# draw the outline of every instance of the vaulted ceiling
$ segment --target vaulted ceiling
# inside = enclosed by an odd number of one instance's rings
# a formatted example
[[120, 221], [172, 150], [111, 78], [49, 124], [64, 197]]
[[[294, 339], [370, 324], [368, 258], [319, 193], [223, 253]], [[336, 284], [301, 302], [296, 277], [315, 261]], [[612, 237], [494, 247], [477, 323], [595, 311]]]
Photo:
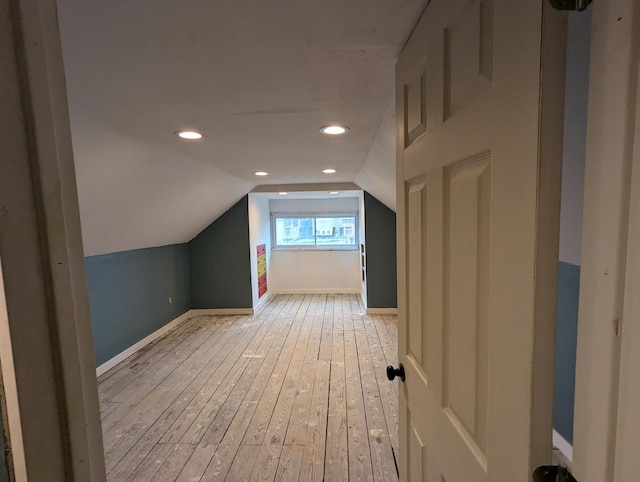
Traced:
[[[354, 182], [395, 209], [395, 175], [394, 66], [398, 55], [428, 0], [328, 0], [321, 2], [297, 0], [168, 0], [149, 2], [117, 0], [58, 0], [58, 4], [85, 249], [86, 255], [186, 242], [258, 184]], [[320, 127], [334, 122], [351, 127], [347, 134], [330, 138], [318, 132]], [[174, 134], [181, 129], [196, 129], [206, 136], [200, 141], [183, 141]], [[270, 172], [266, 178], [257, 178], [253, 173], [261, 169]], [[328, 176], [320, 171], [330, 166], [338, 171]]]

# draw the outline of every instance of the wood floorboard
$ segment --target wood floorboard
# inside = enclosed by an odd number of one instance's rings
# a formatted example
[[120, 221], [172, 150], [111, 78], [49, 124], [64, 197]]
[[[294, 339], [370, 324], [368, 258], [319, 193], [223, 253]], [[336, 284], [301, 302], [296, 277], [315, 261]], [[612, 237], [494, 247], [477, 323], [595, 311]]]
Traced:
[[[253, 354], [250, 348], [245, 343], [253, 336], [251, 327], [236, 345], [228, 344], [223, 350], [230, 349], [229, 353], [214, 369], [205, 383], [193, 386], [195, 393], [185, 408], [185, 415], [178, 418], [163, 437], [163, 442], [174, 443], [181, 441], [197, 444], [210, 425], [217, 413], [236, 384]], [[255, 337], [256, 341], [271, 327], [280, 310], [281, 306], [275, 305], [270, 310], [262, 312], [262, 325]]]
[[[112, 381], [117, 378], [117, 374], [109, 378], [106, 383], [113, 382], [107, 389], [103, 390], [102, 396], [106, 399], [112, 401], [124, 401], [130, 399], [130, 396], [140, 393], [137, 385], [141, 383], [147, 384], [160, 382], [179, 366], [180, 362], [188, 358], [199, 344], [206, 340], [207, 335], [211, 335], [221, 327], [225, 328], [228, 318], [212, 325], [210, 329], [205, 330], [209, 321], [204, 317], [190, 319], [188, 330], [183, 331], [179, 336], [178, 343], [166, 350], [162, 348], [162, 344], [153, 345], [150, 350], [158, 345], [158, 349], [153, 356], [144, 359], [139, 363], [134, 359], [129, 363], [128, 372], [143, 375], [134, 377], [124, 376], [116, 382]], [[173, 362], [165, 363], [170, 358]], [[140, 358], [144, 357], [143, 353]]]
[[354, 330], [345, 330], [344, 340], [345, 350], [346, 403], [349, 476], [350, 480], [373, 480], [371, 457], [365, 412], [362, 384]]
[[201, 481], [215, 482], [221, 481], [225, 481], [231, 466], [235, 459], [239, 458], [245, 454], [243, 454], [238, 452], [240, 446], [234, 445], [220, 445], [216, 450], [208, 466], [201, 479]]
[[173, 446], [161, 444], [153, 447], [152, 449], [142, 462], [126, 480], [139, 482], [153, 480], [153, 477], [159, 469], [171, 451]]
[[[293, 323], [285, 341], [284, 345], [275, 368], [271, 375], [271, 379], [261, 398], [254, 415], [250, 423], [243, 440], [243, 444], [250, 445], [262, 445], [264, 441], [271, 419], [273, 416], [275, 408], [294, 350], [301, 327], [301, 323]], [[299, 311], [304, 313], [308, 307], [308, 303], [299, 305], [286, 316], [294, 322]]]
[[327, 423], [329, 388], [330, 370], [330, 362], [326, 360], [318, 360], [315, 377], [312, 401], [310, 408], [310, 416], [304, 441], [304, 448], [300, 471], [300, 481], [311, 481], [318, 482], [324, 480], [324, 465], [326, 449], [327, 431]]
[[[201, 384], [201, 378], [209, 378], [214, 385], [212, 391], [221, 386], [227, 387], [225, 374], [229, 366], [238, 361], [241, 351], [255, 333], [253, 329], [256, 323], [253, 317], [243, 317], [236, 322], [228, 323], [222, 336], [216, 337], [216, 345], [193, 355], [203, 356], [213, 354], [207, 369], [200, 371], [199, 375], [194, 378], [194, 373], [187, 370], [176, 371], [185, 381], [190, 382], [183, 395], [168, 402], [153, 404], [153, 398], [143, 407], [142, 416], [143, 421], [156, 416], [156, 421], [140, 439], [140, 434], [148, 427], [144, 425], [140, 427], [132, 426], [133, 436], [130, 434], [121, 441], [117, 451], [110, 448], [114, 437], [105, 437], [105, 447], [107, 468], [111, 480], [123, 480], [123, 476], [138, 465], [166, 432], [175, 426], [176, 421], [185, 422], [185, 431], [195, 416], [191, 416], [194, 411], [184, 411], [190, 408], [190, 399], [193, 399], [193, 388], [199, 389]], [[133, 411], [133, 417], [141, 414]], [[209, 393], [204, 386], [201, 391]]]
[[[231, 326], [225, 322], [231, 319], [221, 320], [221, 324], [214, 324], [209, 331], [203, 330], [207, 321], [203, 318], [193, 320], [196, 329], [176, 347], [169, 352], [171, 356], [166, 359], [165, 363], [158, 363], [145, 371], [143, 375], [136, 376], [134, 380], [113, 396], [112, 400], [121, 402], [119, 407], [103, 419], [103, 431], [107, 432], [116, 427], [121, 420], [130, 415], [156, 388], [160, 386], [178, 369], [185, 362], [192, 357], [202, 342], [209, 338], [214, 342], [225, 337], [219, 332], [226, 332]], [[212, 338], [212, 335], [217, 332], [217, 336]]]
[[99, 387], [101, 400], [109, 400], [127, 385], [136, 379], [136, 375], [139, 375], [151, 367], [169, 352], [197, 328], [198, 325], [192, 317], [189, 323], [185, 322], [181, 323], [177, 328], [151, 343], [142, 350], [135, 353], [99, 377]]
[[398, 393], [397, 389], [398, 379], [390, 382], [386, 379], [386, 374], [385, 370], [387, 365], [392, 365], [397, 366], [397, 359], [391, 358], [391, 354], [385, 354], [385, 348], [389, 349], [388, 345], [382, 343], [378, 335], [378, 331], [375, 324], [375, 316], [364, 315], [363, 319], [375, 375], [381, 400], [386, 422], [388, 428], [392, 446], [395, 452], [398, 453], [399, 445], [398, 432], [399, 428], [398, 409], [397, 403], [398, 397]]
[[210, 463], [219, 446], [215, 445], [199, 445], [194, 449], [193, 453], [178, 476], [176, 480], [183, 481], [192, 481], [196, 482], [201, 480], [203, 475]]
[[224, 480], [229, 481], [248, 481], [261, 451], [261, 446], [245, 445], [239, 447], [236, 458], [234, 458], [228, 473]]
[[277, 469], [275, 479], [273, 480], [280, 482], [295, 482], [299, 480], [299, 474], [304, 450], [304, 446], [300, 445], [289, 445], [285, 444], [282, 449]]
[[104, 420], [106, 416], [107, 416], [112, 412], [119, 407], [120, 403], [121, 402], [111, 402], [104, 401], [100, 402], [100, 407], [101, 419]]
[[105, 459], [108, 472], [112, 470], [131, 449], [135, 448], [134, 454], [141, 450], [150, 449], [164, 433], [172, 422], [181, 414], [183, 405], [174, 403], [184, 389], [198, 377], [210, 360], [224, 353], [224, 349], [230, 345], [224, 336], [237, 330], [248, 331], [241, 321], [237, 324], [232, 322], [227, 327], [229, 328], [222, 337], [207, 336], [205, 331], [202, 335], [206, 342], [196, 344], [200, 349], [195, 349], [188, 358], [178, 358], [180, 365], [170, 375], [164, 379], [122, 419], [110, 430], [106, 431], [105, 444]]
[[327, 435], [325, 457], [325, 480], [348, 480], [348, 466], [347, 427], [345, 374], [344, 325], [341, 297], [336, 295], [333, 306], [333, 319], [332, 348], [330, 366], [329, 401], [327, 427]]
[[[360, 378], [363, 392], [365, 412], [371, 452], [371, 461], [375, 480], [395, 480], [397, 477], [390, 433], [391, 428], [387, 425], [376, 374], [376, 369], [374, 364], [368, 339], [364, 327], [362, 312], [354, 317], [355, 335], [360, 372]], [[381, 383], [386, 383], [382, 374], [378, 374], [381, 378]], [[394, 431], [394, 440], [396, 439]]]
[[273, 295], [254, 316], [198, 316], [185, 321], [170, 332], [98, 378], [108, 481], [290, 481], [397, 480], [393, 451], [398, 451], [398, 383], [386, 380], [386, 364], [397, 364], [397, 317], [390, 315], [366, 315], [360, 296], [351, 294]]

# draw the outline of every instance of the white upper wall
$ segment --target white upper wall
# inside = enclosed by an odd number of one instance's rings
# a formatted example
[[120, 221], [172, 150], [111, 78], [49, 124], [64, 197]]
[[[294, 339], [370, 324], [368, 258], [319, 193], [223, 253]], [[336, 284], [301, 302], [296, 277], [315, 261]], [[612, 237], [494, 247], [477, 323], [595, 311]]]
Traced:
[[[424, 9], [428, 0], [361, 0], [318, 2], [245, 0], [238, 2], [107, 2], [96, 0], [64, 0], [57, 2], [86, 255], [186, 242], [258, 184], [291, 184], [328, 182], [322, 168], [338, 169], [330, 178], [332, 182], [354, 182], [356, 176], [363, 187], [390, 207], [395, 205], [394, 164], [391, 97], [394, 87], [394, 67], [399, 53]], [[318, 132], [321, 126], [333, 123], [349, 125], [349, 134], [330, 138]], [[183, 129], [201, 130], [205, 136], [201, 141], [183, 142], [174, 133]], [[254, 171], [267, 170], [270, 177], [257, 179]]]
[[396, 154], [395, 119], [395, 94], [391, 99], [375, 138], [361, 169], [354, 181], [358, 186], [371, 194], [384, 204], [395, 212], [396, 208], [396, 175], [395, 158]]
[[[367, 287], [366, 264], [366, 251], [364, 254], [360, 249], [359, 253], [361, 290], [361, 296], [366, 308], [367, 305]], [[360, 246], [366, 246], [365, 220], [366, 212], [365, 214], [364, 193], [362, 193], [359, 200], [359, 242]], [[363, 271], [364, 273], [364, 280], [363, 277]]]
[[359, 252], [354, 250], [348, 251], [339, 250], [325, 251], [299, 250], [295, 251], [279, 250], [273, 250], [271, 258], [270, 290], [277, 293], [361, 293], [359, 262]]
[[286, 213], [290, 212], [313, 213], [338, 212], [357, 212], [359, 209], [359, 197], [352, 197], [327, 198], [319, 199], [274, 199], [270, 200], [270, 211], [273, 213]]
[[584, 192], [584, 177], [588, 96], [589, 54], [591, 16], [592, 8], [582, 12], [569, 14], [565, 103], [565, 111], [563, 157], [559, 260], [565, 262], [580, 266]]
[[270, 223], [269, 200], [264, 196], [250, 193], [248, 199], [249, 234], [250, 238], [251, 277], [252, 287], [252, 299], [254, 308], [260, 301], [258, 293], [257, 254], [257, 245], [266, 244], [267, 287], [268, 291], [270, 288], [269, 276], [270, 272], [271, 242]]
[[187, 242], [246, 194], [252, 186], [220, 169], [180, 152], [166, 149], [136, 140], [103, 125], [93, 125], [87, 117], [85, 122], [75, 124], [73, 132], [74, 156], [76, 160], [76, 172], [85, 256], [156, 246]]

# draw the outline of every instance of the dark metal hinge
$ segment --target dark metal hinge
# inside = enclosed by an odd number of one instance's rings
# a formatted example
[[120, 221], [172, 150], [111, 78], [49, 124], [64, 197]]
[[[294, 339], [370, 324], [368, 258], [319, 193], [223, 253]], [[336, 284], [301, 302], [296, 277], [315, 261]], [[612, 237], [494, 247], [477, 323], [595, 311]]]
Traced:
[[533, 481], [536, 482], [578, 482], [577, 481], [568, 470], [567, 468], [558, 466], [540, 466], [533, 472]]
[[593, 0], [549, 0], [553, 8], [560, 10], [581, 11], [587, 8], [589, 4], [591, 4]]

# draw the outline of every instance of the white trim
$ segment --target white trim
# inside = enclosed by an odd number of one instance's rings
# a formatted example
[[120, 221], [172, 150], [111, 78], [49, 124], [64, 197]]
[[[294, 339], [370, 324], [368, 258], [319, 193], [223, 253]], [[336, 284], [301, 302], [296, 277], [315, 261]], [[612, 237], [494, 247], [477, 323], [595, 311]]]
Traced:
[[359, 289], [345, 289], [333, 288], [329, 289], [323, 288], [316, 289], [279, 289], [273, 290], [273, 294], [336, 294], [340, 293], [351, 294], [360, 294], [361, 290]]
[[259, 300], [254, 306], [253, 308], [253, 312], [254, 314], [258, 312], [265, 304], [267, 300], [268, 300], [272, 297], [273, 293], [272, 291], [267, 291], [265, 295], [261, 298]]
[[640, 239], [640, 93], [640, 75], [636, 82], [636, 97], [633, 152], [632, 159], [631, 192], [628, 215], [628, 230], [625, 275], [624, 300], [620, 337], [620, 367], [619, 390], [617, 400], [616, 432], [614, 482], [621, 482], [637, 479], [637, 475], [640, 470], [640, 460], [637, 455], [640, 444], [640, 415], [637, 408], [640, 402], [640, 367], [638, 363], [638, 353], [640, 353], [640, 301], [637, 295], [640, 285], [640, 250], [638, 246]]
[[140, 350], [147, 345], [163, 335], [177, 327], [180, 324], [193, 316], [192, 310], [187, 310], [186, 312], [149, 335], [117, 355], [96, 368], [96, 376], [100, 376], [115, 366]]
[[554, 428], [553, 433], [553, 446], [560, 450], [561, 453], [571, 462], [573, 459], [573, 446], [558, 432]]
[[397, 315], [398, 310], [396, 309], [398, 308], [367, 308], [366, 310], [366, 314], [369, 315]]
[[191, 316], [222, 315], [254, 315], [254, 308], [224, 308], [222, 309], [191, 309]]
[[[14, 477], [17, 482], [41, 480], [56, 482], [68, 480], [105, 481], [104, 454], [84, 263], [73, 153], [56, 2], [51, 0], [26, 1], [17, 0], [0, 9], [0, 30], [2, 34], [0, 58], [0, 85], [6, 86], [0, 94], [0, 103], [3, 107], [3, 121], [0, 127], [4, 170], [13, 174], [0, 180], [0, 203], [3, 207], [0, 252], [5, 290], [3, 295], [10, 310], [2, 337], [2, 342], [11, 344], [12, 359], [13, 399], [8, 400], [9, 420], [19, 416], [23, 441], [18, 440], [13, 421], [9, 426], [9, 444], [14, 452]], [[3, 352], [2, 370], [6, 370], [6, 356]]]
[[618, 471], [618, 450], [616, 446], [616, 427], [619, 407], [621, 335], [616, 327], [619, 319], [624, 323], [624, 305], [630, 188], [634, 147], [637, 89], [637, 33], [635, 27], [639, 18], [636, 0], [606, 0], [593, 3], [590, 56], [589, 83], [581, 264], [575, 384], [573, 471], [575, 478], [582, 481], [616, 481], [625, 478]]

